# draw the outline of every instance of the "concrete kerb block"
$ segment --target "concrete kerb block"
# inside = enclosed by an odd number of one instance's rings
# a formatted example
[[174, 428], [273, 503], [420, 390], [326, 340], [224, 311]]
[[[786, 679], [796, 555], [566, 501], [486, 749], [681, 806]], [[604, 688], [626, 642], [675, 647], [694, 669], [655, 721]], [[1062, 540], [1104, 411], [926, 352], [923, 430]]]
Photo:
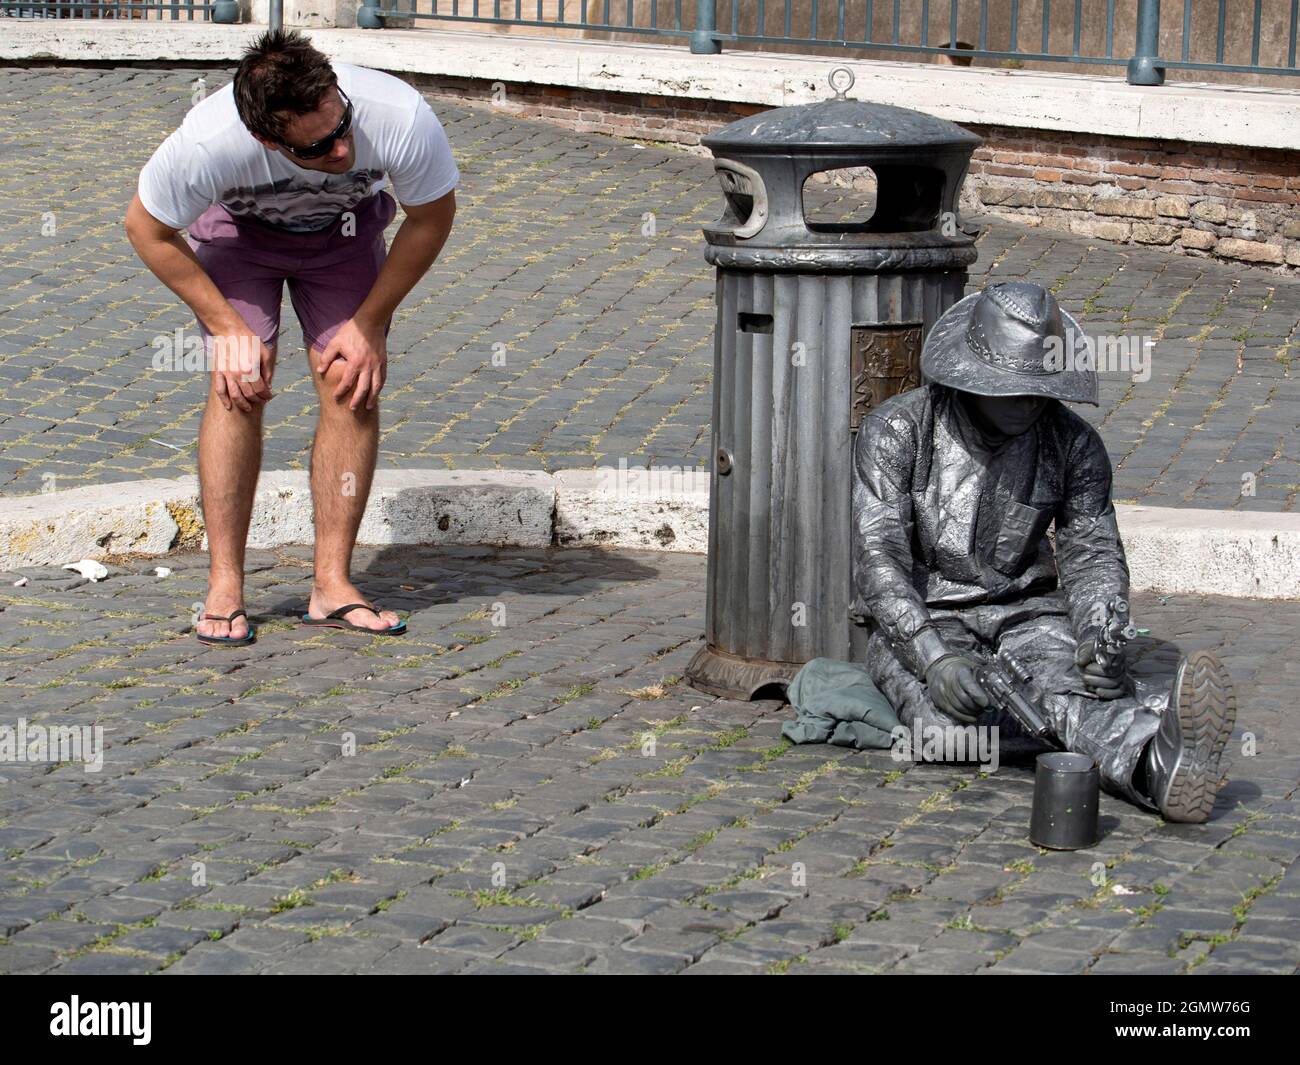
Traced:
[[[122, 554], [161, 555], [173, 550], [207, 548], [196, 478], [188, 477], [111, 484], [0, 500], [0, 568], [52, 565]], [[542, 472], [505, 471], [383, 470], [377, 472], [359, 536], [360, 544], [422, 544], [542, 547], [552, 543], [556, 490], [551, 476]], [[247, 544], [255, 549], [314, 542], [312, 503], [307, 471], [267, 471], [260, 476]]]
[[557, 499], [555, 530], [556, 543], [566, 546], [597, 546], [622, 549], [665, 550], [690, 553], [706, 553], [708, 545], [709, 500], [709, 471], [621, 467], [560, 472], [555, 475]]
[[541, 471], [463, 471], [379, 470], [358, 538], [363, 544], [399, 544], [408, 543], [513, 547], [543, 547], [552, 544], [556, 491], [553, 477]]
[[1300, 514], [1228, 511], [1119, 505], [1116, 510], [1135, 589], [1160, 592], [1206, 594], [1267, 599], [1300, 599]]
[[[377, 470], [357, 540], [362, 545], [414, 544], [537, 547], [551, 544], [556, 491], [551, 476], [542, 472], [512, 471]], [[266, 471], [259, 480], [250, 527], [248, 545], [254, 549], [313, 542], [315, 537], [309, 477], [307, 471]], [[341, 484], [340, 493], [356, 486]]]
[[201, 536], [196, 478], [157, 479], [82, 488], [0, 500], [0, 567], [11, 569], [29, 566], [52, 565], [131, 552], [149, 555], [164, 554], [180, 546], [198, 546]]

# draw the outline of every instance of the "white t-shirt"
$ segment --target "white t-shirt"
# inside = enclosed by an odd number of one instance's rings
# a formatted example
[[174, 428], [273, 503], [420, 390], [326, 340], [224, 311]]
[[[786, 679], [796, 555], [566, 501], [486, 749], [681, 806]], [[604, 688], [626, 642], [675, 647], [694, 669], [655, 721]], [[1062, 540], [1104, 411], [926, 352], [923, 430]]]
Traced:
[[227, 85], [191, 108], [181, 126], [162, 143], [141, 171], [137, 191], [146, 210], [162, 223], [178, 230], [192, 224], [209, 206], [220, 203], [236, 216], [246, 216], [287, 231], [310, 232], [326, 229], [346, 210], [391, 184], [393, 194], [401, 204], [415, 206], [432, 202], [456, 187], [460, 177], [444, 129], [419, 92], [393, 75], [347, 64], [332, 64], [340, 86], [354, 105], [355, 168], [342, 175], [299, 168], [286, 153], [271, 151], [258, 142], [238, 117], [232, 85]]

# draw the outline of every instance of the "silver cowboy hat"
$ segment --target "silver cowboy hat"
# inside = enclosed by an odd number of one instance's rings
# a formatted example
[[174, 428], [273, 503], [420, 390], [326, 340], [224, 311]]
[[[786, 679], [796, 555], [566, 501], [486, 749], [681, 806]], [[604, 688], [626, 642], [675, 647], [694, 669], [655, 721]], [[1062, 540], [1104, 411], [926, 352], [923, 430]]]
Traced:
[[1020, 280], [994, 284], [953, 304], [935, 323], [924, 344], [920, 369], [927, 380], [981, 396], [1043, 396], [1071, 402], [1098, 404], [1098, 388], [1094, 348], [1077, 321], [1060, 308], [1055, 298], [1041, 286]]

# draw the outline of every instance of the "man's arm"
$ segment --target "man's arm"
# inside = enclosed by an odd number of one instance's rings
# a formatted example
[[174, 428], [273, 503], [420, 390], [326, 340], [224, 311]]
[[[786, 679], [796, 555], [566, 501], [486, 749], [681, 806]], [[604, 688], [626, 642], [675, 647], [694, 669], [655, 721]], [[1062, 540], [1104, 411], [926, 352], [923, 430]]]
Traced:
[[321, 374], [338, 357], [349, 364], [333, 394], [340, 400], [350, 389], [353, 393], [349, 405], [354, 410], [364, 401], [368, 409], [373, 409], [386, 377], [387, 352], [384, 328], [396, 308], [435, 261], [451, 231], [455, 214], [455, 195], [453, 191], [427, 204], [412, 206], [402, 205], [406, 216], [395, 235], [386, 260], [368, 295], [352, 319], [341, 328], [319, 357], [317, 367]]
[[894, 647], [901, 660], [919, 677], [924, 677], [929, 667], [950, 652], [933, 623], [927, 606], [913, 584], [913, 524], [911, 490], [916, 460], [916, 441], [906, 428], [870, 415], [864, 420], [855, 448], [852, 480], [854, 580], [858, 597]]
[[1127, 599], [1129, 590], [1129, 573], [1111, 498], [1112, 473], [1109, 457], [1096, 430], [1081, 422], [1081, 429], [1070, 443], [1065, 464], [1064, 498], [1056, 519], [1055, 551], [1058, 576], [1067, 600], [1072, 623], [1076, 633], [1082, 640], [1101, 624], [1099, 613], [1114, 595]]
[[161, 281], [187, 304], [210, 334], [230, 342], [221, 350], [236, 353], [258, 353], [259, 364], [242, 365], [218, 364], [215, 390], [226, 409], [231, 409], [232, 402], [245, 411], [271, 398], [269, 384], [257, 368], [270, 366], [260, 339], [218, 289], [178, 230], [164, 224], [149, 213], [137, 193], [129, 206], [125, 220], [126, 233], [138, 256]]
[[937, 707], [960, 720], [974, 721], [990, 701], [975, 674], [976, 662], [950, 650], [935, 626], [927, 605], [913, 584], [913, 521], [911, 492], [917, 459], [916, 427], [867, 416], [859, 433], [853, 466], [854, 578], [859, 598], [884, 633], [902, 663], [927, 684], [927, 692]]

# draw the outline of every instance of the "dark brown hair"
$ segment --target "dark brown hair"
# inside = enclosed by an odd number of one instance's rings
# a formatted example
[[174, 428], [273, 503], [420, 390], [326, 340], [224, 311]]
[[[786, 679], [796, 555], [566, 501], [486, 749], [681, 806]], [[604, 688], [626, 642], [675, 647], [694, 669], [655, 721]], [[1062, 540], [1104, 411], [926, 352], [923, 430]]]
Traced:
[[336, 86], [337, 80], [327, 58], [312, 46], [307, 37], [297, 31], [284, 29], [265, 32], [249, 46], [242, 57], [234, 78], [234, 94], [239, 118], [251, 132], [273, 141], [282, 141], [287, 124], [295, 117], [314, 112], [328, 92]]

